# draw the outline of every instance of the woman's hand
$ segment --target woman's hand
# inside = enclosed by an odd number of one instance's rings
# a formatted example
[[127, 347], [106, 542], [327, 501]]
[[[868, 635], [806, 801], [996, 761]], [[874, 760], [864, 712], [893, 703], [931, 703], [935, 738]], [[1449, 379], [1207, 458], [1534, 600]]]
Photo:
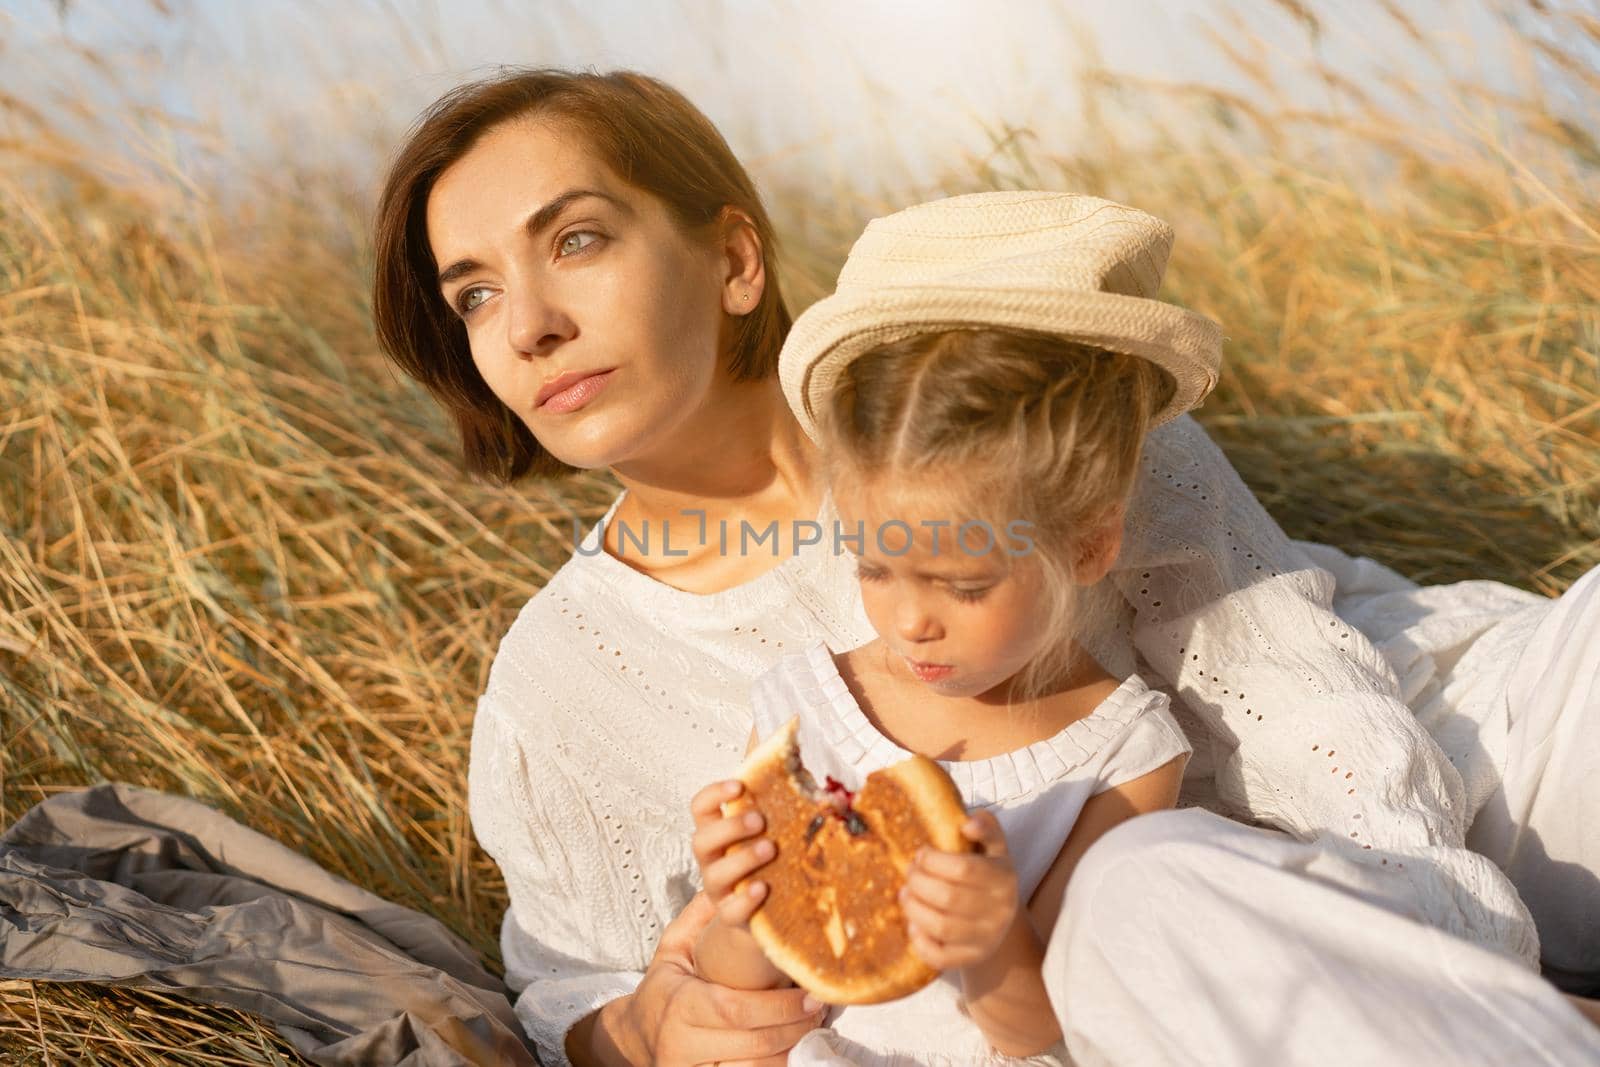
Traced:
[[692, 852], [701, 870], [705, 895], [716, 910], [721, 921], [730, 927], [743, 928], [766, 895], [767, 886], [761, 881], [751, 881], [742, 893], [735, 892], [735, 885], [775, 857], [776, 850], [772, 840], [758, 837], [765, 828], [764, 820], [759, 812], [750, 811], [731, 818], [722, 816], [721, 805], [737, 797], [744, 788], [740, 781], [715, 782], [696, 793], [690, 804], [695, 828], [692, 840]]
[[907, 918], [913, 950], [930, 966], [942, 971], [977, 966], [995, 954], [1015, 923], [1020, 910], [1017, 879], [1002, 829], [991, 812], [984, 810], [973, 815], [962, 825], [962, 834], [981, 848], [978, 853], [956, 854], [928, 848], [919, 851], [910, 868], [899, 899]]
[[688, 1067], [702, 1065], [781, 1067], [798, 1039], [819, 1024], [826, 1007], [798, 988], [742, 992], [696, 978], [692, 947], [716, 910], [704, 894], [698, 894], [665, 931], [642, 981], [634, 993], [607, 1006], [618, 1010], [616, 1044], [630, 1066]]

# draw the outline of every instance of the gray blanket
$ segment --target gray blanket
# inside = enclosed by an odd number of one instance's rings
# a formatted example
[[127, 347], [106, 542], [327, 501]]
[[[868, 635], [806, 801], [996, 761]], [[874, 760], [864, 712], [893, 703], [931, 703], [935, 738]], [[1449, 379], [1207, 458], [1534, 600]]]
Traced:
[[194, 800], [117, 783], [57, 795], [35, 806], [0, 838], [0, 977], [55, 981], [95, 982], [156, 989], [247, 1011], [265, 1018], [303, 1055], [316, 1064], [445, 1067], [470, 1064], [536, 1064], [500, 982], [482, 968], [474, 952], [439, 921], [393, 904], [333, 875], [298, 853]]

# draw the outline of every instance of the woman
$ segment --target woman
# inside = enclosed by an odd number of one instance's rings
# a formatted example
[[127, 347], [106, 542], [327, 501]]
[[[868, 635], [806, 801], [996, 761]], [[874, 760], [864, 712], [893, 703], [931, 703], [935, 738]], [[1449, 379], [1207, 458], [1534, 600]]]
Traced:
[[[848, 556], [812, 530], [832, 528], [811, 445], [773, 374], [788, 319], [774, 273], [775, 240], [753, 186], [710, 123], [675, 92], [642, 76], [520, 72], [458, 89], [432, 107], [392, 165], [378, 217], [375, 312], [384, 349], [448, 408], [459, 426], [469, 471], [503, 481], [607, 466], [626, 488], [575, 555], [527, 606], [501, 644], [475, 721], [470, 786], [475, 833], [506, 874], [511, 900], [501, 942], [520, 1016], [551, 1063], [777, 1063], [821, 1013], [797, 991], [736, 992], [694, 979], [688, 951], [710, 910], [695, 892], [686, 809], [693, 788], [734, 768], [749, 730], [748, 684], [786, 651], [820, 639], [842, 651], [870, 638]], [[1404, 704], [1391, 663], [1329, 609], [1333, 582], [1285, 539], [1195, 423], [1184, 418], [1155, 435], [1124, 562], [1105, 590], [1151, 672], [1173, 684], [1213, 740], [1217, 805], [1321, 842], [1316, 847], [1191, 811], [1111, 834], [1087, 856], [1050, 949], [1079, 1059], [1192, 1060], [1181, 1046], [1153, 1056], [1132, 1031], [1159, 1033], [1095, 971], [1072, 915], [1114, 925], [1129, 872], [1184, 881], [1186, 929], [1158, 931], [1189, 984], [1181, 1028], [1230, 1033], [1234, 1000], [1206, 988], [1219, 974], [1205, 919], [1232, 903], [1193, 873], [1238, 866], [1272, 891], [1247, 957], [1299, 967], [1304, 930], [1270, 923], [1271, 913], [1332, 892], [1346, 922], [1385, 932], [1360, 962], [1364, 975], [1427, 973], [1444, 1027], [1380, 1026], [1341, 1039], [1412, 1057], [1450, 1048], [1510, 1061], [1546, 1046], [1572, 1051], [1588, 1038], [1576, 1013], [1530, 971], [1538, 940], [1517, 895], [1485, 858], [1460, 847], [1484, 785], [1501, 772], [1464, 752], [1476, 794]], [[1413, 702], [1437, 699], [1455, 676], [1430, 679], [1430, 650], [1453, 657], [1488, 627], [1482, 620], [1412, 654]], [[1295, 1012], [1379, 996], [1383, 983], [1321, 983], [1296, 991]], [[1274, 1041], [1275, 1059], [1313, 1058], [1327, 1036], [1288, 1029]], [[1486, 619], [1539, 609], [1533, 598], [1504, 590], [1484, 598]], [[1250, 701], [1249, 691], [1302, 693], [1291, 705]], [[1524, 1025], [1482, 1018], [1484, 996]], [[1450, 694], [1492, 720], [1482, 693]], [[1539, 773], [1507, 766], [1506, 789]], [[1329, 750], [1357, 760], [1330, 774]]]

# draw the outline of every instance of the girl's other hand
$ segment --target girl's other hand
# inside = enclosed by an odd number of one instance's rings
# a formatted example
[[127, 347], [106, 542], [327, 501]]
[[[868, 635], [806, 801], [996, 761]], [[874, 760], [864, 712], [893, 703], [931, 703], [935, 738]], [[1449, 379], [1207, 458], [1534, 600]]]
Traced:
[[917, 852], [899, 898], [907, 918], [912, 948], [928, 965], [942, 971], [976, 966], [994, 955], [1013, 926], [1020, 911], [1017, 878], [1002, 829], [991, 811], [978, 811], [962, 825], [962, 835], [979, 846], [977, 853], [956, 854], [927, 847]]
[[690, 805], [695, 827], [691, 849], [702, 874], [705, 896], [715, 907], [720, 921], [730, 926], [743, 928], [766, 895], [766, 883], [751, 881], [742, 892], [735, 892], [735, 885], [775, 857], [776, 848], [771, 840], [757, 836], [765, 829], [764, 818], [754, 810], [731, 817], [722, 816], [721, 805], [736, 798], [743, 790], [743, 783], [733, 780], [714, 783], [695, 793]]

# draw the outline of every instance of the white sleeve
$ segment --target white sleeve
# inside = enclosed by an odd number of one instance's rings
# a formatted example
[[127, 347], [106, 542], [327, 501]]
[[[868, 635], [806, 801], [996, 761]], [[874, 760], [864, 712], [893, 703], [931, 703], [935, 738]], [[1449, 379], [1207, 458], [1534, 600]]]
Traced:
[[1358, 856], [1411, 856], [1426, 862], [1453, 891], [1437, 893], [1431, 924], [1514, 956], [1537, 961], [1537, 939], [1530, 916], [1508, 882], [1487, 861], [1464, 848], [1466, 806], [1462, 777], [1403, 702], [1396, 673], [1365, 637], [1332, 612], [1333, 579], [1289, 541], [1196, 421], [1185, 415], [1150, 435], [1113, 582], [1136, 612], [1132, 638], [1137, 650], [1221, 742], [1215, 785], [1224, 803], [1250, 817], [1306, 838], [1318, 837]]
[[1333, 580], [1288, 540], [1199, 425], [1187, 415], [1151, 434], [1113, 581], [1136, 611], [1133, 640], [1138, 650], [1232, 753], [1218, 768], [1217, 787], [1225, 802], [1255, 818], [1303, 836], [1330, 829], [1376, 847], [1433, 844], [1463, 845], [1464, 797], [1460, 776], [1402, 701], [1394, 671], [1369, 642], [1332, 612]]
[[492, 689], [480, 697], [473, 725], [469, 769], [469, 809], [475, 837], [504, 873], [510, 899], [500, 936], [507, 986], [517, 995], [513, 1006], [545, 1065], [568, 1067], [564, 1037], [572, 1025], [615, 998], [632, 993], [642, 978], [644, 959], [626, 957], [623, 938], [606, 937], [604, 913], [589, 909], [563, 873], [571, 869], [572, 853], [585, 849], [605, 856], [609, 844], [587, 830], [594, 821], [577, 812], [564, 828], [555, 826], [562, 809], [582, 804], [576, 789], [563, 801], [565, 776], [544, 745], [524, 736], [500, 713]]
[[1170, 703], [1164, 694], [1152, 693], [1150, 705], [1139, 713], [1103, 755], [1094, 790], [1097, 794], [1134, 780], [1166, 764], [1178, 756], [1190, 753], [1192, 748], [1170, 709]]

